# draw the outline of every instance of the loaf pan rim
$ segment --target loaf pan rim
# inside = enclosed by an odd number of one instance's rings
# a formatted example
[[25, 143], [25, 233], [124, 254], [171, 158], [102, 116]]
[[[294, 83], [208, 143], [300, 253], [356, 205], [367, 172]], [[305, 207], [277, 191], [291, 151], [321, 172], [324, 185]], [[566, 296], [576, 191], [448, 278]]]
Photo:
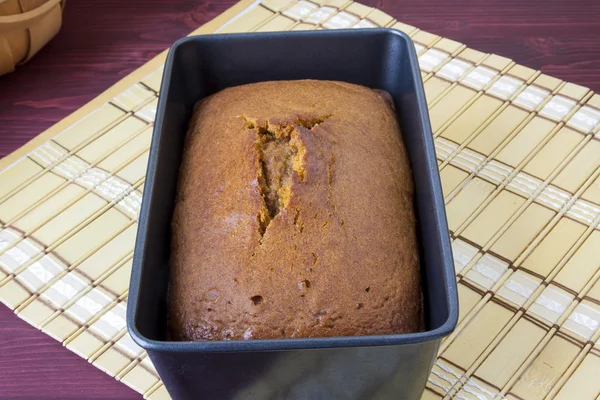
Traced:
[[[362, 336], [302, 338], [237, 340], [223, 341], [172, 341], [151, 339], [142, 334], [137, 327], [135, 320], [138, 303], [139, 285], [143, 268], [141, 260], [144, 250], [143, 235], [147, 230], [146, 223], [150, 207], [149, 201], [143, 201], [138, 222], [138, 234], [136, 241], [127, 313], [127, 328], [133, 340], [141, 347], [146, 350], [161, 352], [227, 352], [250, 351], [278, 351], [287, 350], [410, 345], [438, 340], [452, 332], [456, 326], [458, 319], [458, 297], [453, 264], [442, 268], [445, 285], [448, 317], [442, 325], [434, 329], [414, 333]], [[412, 39], [403, 32], [388, 28], [376, 28], [372, 29], [358, 29], [282, 32], [213, 34], [191, 36], [180, 39], [174, 43], [168, 53], [164, 68], [161, 86], [161, 93], [167, 93], [170, 85], [169, 76], [174, 64], [174, 56], [178, 48], [188, 43], [208, 37], [212, 39], [241, 40], [254, 38], [278, 36], [365, 35], [397, 35], [407, 42], [411, 71], [416, 81], [416, 95], [419, 113], [425, 134], [425, 146], [428, 154], [426, 167], [433, 171], [437, 193], [442, 193], [427, 105], [416, 51]], [[158, 135], [153, 135], [144, 194], [153, 188], [154, 171], [150, 166], [157, 160]], [[447, 223], [443, 196], [434, 196], [433, 202], [438, 223], [447, 227]], [[162, 127], [162, 117], [161, 110], [165, 109], [166, 96], [159, 96], [154, 132], [159, 131]], [[441, 246], [444, 261], [452, 260], [449, 233], [447, 239], [443, 234]]]

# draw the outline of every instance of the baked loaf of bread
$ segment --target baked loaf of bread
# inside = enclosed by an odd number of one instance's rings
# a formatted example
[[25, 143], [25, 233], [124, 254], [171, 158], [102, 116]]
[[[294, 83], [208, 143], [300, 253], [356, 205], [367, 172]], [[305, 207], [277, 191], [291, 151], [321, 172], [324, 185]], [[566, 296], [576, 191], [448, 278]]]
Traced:
[[349, 336], [415, 332], [421, 329], [422, 313], [419, 261], [413, 201], [413, 180], [390, 95], [352, 84], [330, 81], [301, 80], [257, 83], [226, 89], [197, 103], [188, 131], [180, 172], [172, 228], [170, 295], [168, 321], [171, 340], [214, 340]]

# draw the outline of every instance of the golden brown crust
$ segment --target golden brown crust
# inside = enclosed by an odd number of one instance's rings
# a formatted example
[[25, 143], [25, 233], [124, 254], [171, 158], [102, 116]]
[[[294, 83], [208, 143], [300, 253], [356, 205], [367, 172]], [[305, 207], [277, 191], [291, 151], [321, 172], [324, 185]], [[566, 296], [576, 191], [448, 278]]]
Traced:
[[371, 335], [419, 331], [421, 323], [421, 290], [411, 171], [394, 112], [387, 98], [368, 88], [340, 82], [304, 80], [297, 81], [265, 82], [226, 89], [202, 101], [196, 108], [189, 130], [181, 167], [172, 228], [171, 282], [169, 308], [169, 331], [174, 340], [211, 340]]

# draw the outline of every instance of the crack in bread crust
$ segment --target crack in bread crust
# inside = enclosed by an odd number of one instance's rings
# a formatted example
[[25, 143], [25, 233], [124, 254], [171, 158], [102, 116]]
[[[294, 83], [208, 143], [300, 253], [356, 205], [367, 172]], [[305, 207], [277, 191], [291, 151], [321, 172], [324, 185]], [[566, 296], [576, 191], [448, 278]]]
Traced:
[[[249, 129], [255, 129], [257, 133], [255, 147], [258, 157], [259, 167], [257, 173], [257, 179], [258, 189], [262, 199], [262, 206], [257, 215], [260, 237], [264, 235], [271, 221], [289, 204], [292, 193], [292, 188], [295, 175], [300, 183], [305, 180], [305, 160], [306, 148], [301, 139], [300, 129], [310, 130], [326, 121], [332, 114], [320, 117], [308, 118], [298, 118], [291, 123], [277, 124], [272, 124], [268, 122], [262, 126], [258, 126], [255, 120], [243, 116]], [[332, 175], [332, 164], [330, 170], [330, 178]]]

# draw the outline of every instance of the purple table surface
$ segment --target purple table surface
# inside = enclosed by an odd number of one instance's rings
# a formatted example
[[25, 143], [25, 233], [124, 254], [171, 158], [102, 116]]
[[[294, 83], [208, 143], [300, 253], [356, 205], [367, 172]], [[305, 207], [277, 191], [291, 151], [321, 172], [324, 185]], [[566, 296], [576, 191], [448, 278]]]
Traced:
[[[0, 78], [0, 157], [7, 155], [55, 123], [68, 115], [166, 48], [174, 41], [221, 13], [234, 4], [235, 0], [197, 1], [187, 0], [88, 0], [68, 2], [64, 15], [64, 25], [58, 36], [29, 63], [10, 75]], [[377, 7], [403, 22], [461, 42], [475, 49], [508, 57], [521, 64], [540, 70], [544, 73], [600, 91], [600, 2], [582, 0], [572, 1], [538, 0], [482, 0], [478, 1], [440, 0], [362, 0], [363, 4]], [[0, 305], [0, 399], [140, 399], [140, 395], [97, 369], [50, 338], [16, 317], [10, 309]]]

